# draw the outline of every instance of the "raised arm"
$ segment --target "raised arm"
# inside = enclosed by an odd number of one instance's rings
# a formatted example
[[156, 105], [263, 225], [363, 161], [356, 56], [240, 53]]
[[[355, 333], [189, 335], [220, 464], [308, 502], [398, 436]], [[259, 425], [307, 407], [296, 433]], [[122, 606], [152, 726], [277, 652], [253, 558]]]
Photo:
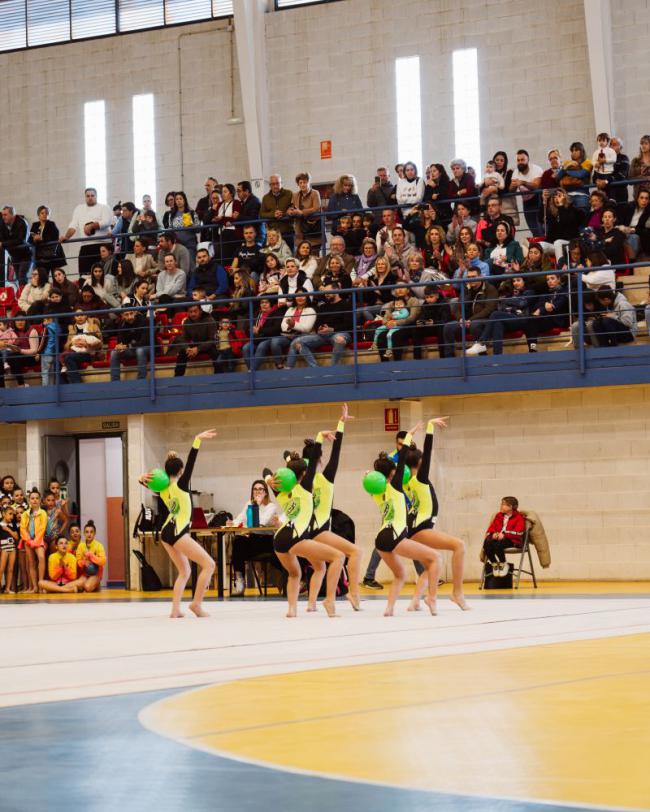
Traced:
[[420, 466], [417, 477], [418, 481], [426, 484], [429, 480], [430, 469], [433, 447], [433, 441], [434, 431], [436, 426], [445, 428], [447, 426], [446, 422], [447, 418], [437, 418], [428, 420], [425, 438], [423, 446], [423, 452]]
[[324, 476], [329, 482], [333, 483], [337, 472], [345, 425], [346, 421], [354, 419], [349, 413], [347, 403], [342, 404], [342, 413], [337, 428], [329, 461], [323, 471]]
[[398, 454], [397, 467], [394, 475], [390, 483], [394, 490], [399, 492], [403, 492], [403, 479], [406, 457], [412, 441], [412, 434], [408, 433]]
[[217, 436], [215, 430], [207, 430], [197, 435], [194, 440], [182, 474], [178, 480], [178, 487], [182, 490], [188, 492], [194, 466], [202, 440], [205, 439], [211, 439]]
[[[300, 484], [306, 491], [311, 492], [313, 487], [313, 482], [317, 467], [318, 461], [318, 455], [313, 453], [308, 463], [307, 470]], [[316, 444], [322, 445], [323, 439], [323, 433], [319, 432], [316, 438]]]

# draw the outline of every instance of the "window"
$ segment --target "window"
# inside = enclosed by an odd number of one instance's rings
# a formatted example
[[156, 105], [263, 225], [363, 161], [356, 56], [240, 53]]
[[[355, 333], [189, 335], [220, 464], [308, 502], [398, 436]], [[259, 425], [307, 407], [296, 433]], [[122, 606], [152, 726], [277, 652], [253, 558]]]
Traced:
[[453, 74], [453, 94], [455, 138], [455, 157], [464, 159], [468, 165], [475, 169], [477, 177], [481, 177], [483, 172], [480, 155], [480, 132], [479, 91], [477, 57], [477, 49], [464, 49], [455, 51], [452, 58]]
[[156, 168], [155, 145], [154, 94], [142, 94], [133, 96], [132, 104], [133, 114], [133, 148], [134, 170], [134, 200], [136, 207], [141, 208], [143, 194], [149, 194], [152, 198], [154, 210], [156, 206]]
[[105, 113], [105, 101], [87, 102], [84, 106], [85, 173], [85, 187], [96, 187], [98, 203], [107, 203], [106, 141]]
[[232, 16], [234, 0], [0, 0], [0, 52], [18, 50], [74, 40], [104, 36], [125, 32]]
[[397, 158], [399, 162], [412, 161], [417, 165], [418, 171], [422, 174], [422, 139], [421, 116], [420, 71], [420, 60], [418, 56], [395, 59], [396, 98], [397, 138]]
[[275, 6], [276, 10], [279, 9], [290, 8], [305, 5], [311, 5], [320, 4], [328, 2], [333, 2], [333, 0], [275, 0]]

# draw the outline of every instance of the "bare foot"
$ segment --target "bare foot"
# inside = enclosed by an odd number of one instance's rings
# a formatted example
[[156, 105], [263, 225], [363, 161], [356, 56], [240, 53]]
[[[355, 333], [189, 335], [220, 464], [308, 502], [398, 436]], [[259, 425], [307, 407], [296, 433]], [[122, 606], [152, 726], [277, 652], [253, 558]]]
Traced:
[[201, 605], [190, 604], [188, 607], [197, 617], [210, 617], [209, 613], [204, 610]]
[[318, 610], [318, 608], [316, 604], [308, 604], [306, 612], [317, 612]]
[[329, 617], [337, 617], [336, 610], [336, 606], [334, 601], [330, 601], [324, 600], [322, 604], [326, 611]]
[[393, 615], [393, 609], [391, 608], [386, 608], [385, 612], [384, 613], [384, 617], [392, 617]]
[[360, 602], [360, 598], [358, 594], [354, 595], [348, 592], [347, 599], [350, 603], [355, 611], [361, 611]]
[[436, 599], [427, 597], [424, 599], [424, 603], [428, 606], [430, 612], [433, 616], [437, 615]]
[[408, 608], [408, 611], [421, 611], [420, 599], [418, 599], [413, 598]]
[[471, 608], [465, 600], [464, 595], [456, 595], [452, 594], [449, 599], [456, 604], [461, 610], [465, 611], [469, 611]]
[[184, 617], [184, 613], [183, 613], [179, 610], [172, 610], [169, 617], [174, 619], [177, 618], [182, 618]]
[[297, 617], [297, 611], [295, 607], [289, 607], [289, 608], [286, 615], [287, 618], [293, 618]]

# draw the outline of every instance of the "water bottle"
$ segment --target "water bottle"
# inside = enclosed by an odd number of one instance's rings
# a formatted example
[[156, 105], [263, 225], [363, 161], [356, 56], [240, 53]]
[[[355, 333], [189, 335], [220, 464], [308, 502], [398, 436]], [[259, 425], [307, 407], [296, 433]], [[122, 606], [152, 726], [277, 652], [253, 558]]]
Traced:
[[246, 528], [254, 527], [253, 518], [253, 505], [249, 504], [246, 510]]

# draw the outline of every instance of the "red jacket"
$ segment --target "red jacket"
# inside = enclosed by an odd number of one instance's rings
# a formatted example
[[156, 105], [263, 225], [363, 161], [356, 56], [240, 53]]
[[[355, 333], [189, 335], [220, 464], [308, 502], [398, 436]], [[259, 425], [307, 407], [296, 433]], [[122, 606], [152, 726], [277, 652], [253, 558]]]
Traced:
[[504, 533], [505, 539], [513, 544], [513, 546], [521, 546], [523, 542], [523, 537], [525, 530], [525, 518], [522, 514], [515, 510], [510, 517], [500, 512], [495, 515], [487, 531], [486, 535], [490, 535], [494, 533]]

